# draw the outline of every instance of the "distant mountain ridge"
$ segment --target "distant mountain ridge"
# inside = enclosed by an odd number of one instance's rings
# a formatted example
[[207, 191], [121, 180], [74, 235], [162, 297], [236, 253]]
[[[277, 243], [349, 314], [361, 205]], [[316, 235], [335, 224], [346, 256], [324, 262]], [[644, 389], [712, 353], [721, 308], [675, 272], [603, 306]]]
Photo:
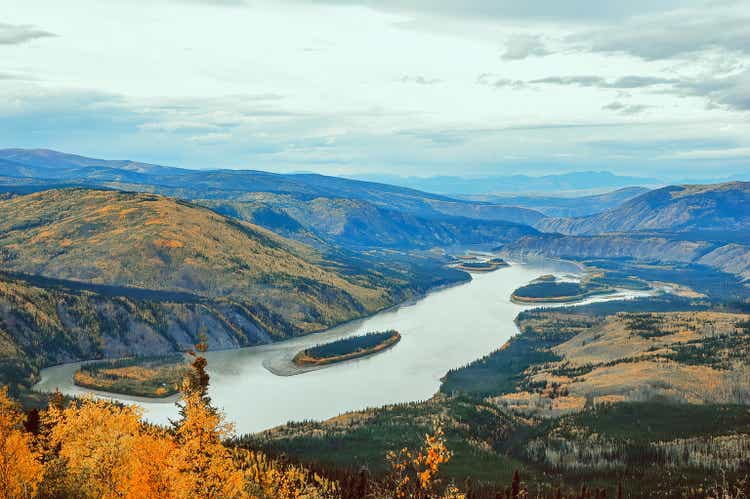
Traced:
[[558, 193], [568, 191], [605, 191], [624, 187], [639, 186], [655, 186], [664, 185], [663, 181], [653, 178], [616, 175], [606, 171], [584, 171], [534, 177], [527, 175], [506, 175], [475, 177], [441, 176], [429, 177], [403, 177], [395, 175], [360, 175], [353, 178], [384, 182], [405, 187], [456, 196], [465, 195], [486, 195], [508, 193]]
[[482, 195], [468, 196], [467, 199], [482, 201], [527, 208], [539, 211], [550, 217], [578, 217], [591, 215], [615, 208], [625, 202], [649, 191], [646, 187], [626, 187], [600, 194], [570, 197], [566, 196], [522, 195]]
[[640, 231], [661, 231], [684, 232], [699, 230], [725, 231], [734, 232], [750, 230], [750, 182], [730, 182], [719, 184], [670, 186], [654, 190], [636, 197], [615, 208], [605, 212], [585, 217], [573, 218], [548, 218], [535, 223], [536, 227], [545, 232], [554, 232], [569, 235], [586, 235]]
[[[520, 228], [511, 224], [531, 225], [545, 216], [531, 209], [458, 199], [391, 185], [312, 174], [280, 174], [248, 170], [188, 170], [124, 160], [103, 160], [45, 150], [0, 149], [0, 190], [23, 193], [52, 188], [79, 186], [154, 193], [192, 200], [255, 223], [308, 243], [315, 243], [317, 239], [330, 243], [355, 246], [367, 245], [406, 249], [448, 245], [494, 245], [506, 241], [510, 235], [525, 235], [535, 231], [529, 227]], [[314, 211], [336, 207], [335, 220], [326, 220]], [[404, 234], [420, 234], [413, 241]], [[465, 224], [458, 224], [459, 219], [467, 219]], [[300, 225], [294, 230], [288, 230], [291, 225]], [[340, 223], [340, 228], [330, 229]]]

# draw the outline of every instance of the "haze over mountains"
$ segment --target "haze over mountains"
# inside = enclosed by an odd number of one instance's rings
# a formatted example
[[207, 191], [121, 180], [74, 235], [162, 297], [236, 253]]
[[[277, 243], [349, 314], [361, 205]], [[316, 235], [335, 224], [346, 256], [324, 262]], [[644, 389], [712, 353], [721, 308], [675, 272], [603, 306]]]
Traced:
[[394, 175], [362, 175], [354, 178], [381, 182], [448, 195], [461, 195], [465, 196], [478, 195], [518, 193], [578, 193], [611, 191], [619, 188], [637, 186], [648, 186], [653, 187], [663, 185], [665, 181], [654, 178], [616, 175], [605, 171], [580, 171], [560, 174], [537, 176], [520, 175], [516, 174], [479, 177], [444, 176], [430, 177], [402, 177]]

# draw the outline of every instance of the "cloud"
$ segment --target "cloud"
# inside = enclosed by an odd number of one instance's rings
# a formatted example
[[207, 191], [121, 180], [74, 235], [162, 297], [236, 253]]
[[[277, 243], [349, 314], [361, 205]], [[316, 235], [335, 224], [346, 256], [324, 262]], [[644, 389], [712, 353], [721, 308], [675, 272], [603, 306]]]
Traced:
[[[716, 76], [709, 74], [698, 77], [668, 78], [655, 76], [631, 75], [609, 80], [599, 76], [593, 75], [552, 76], [526, 81], [507, 79], [483, 72], [478, 78], [476, 83], [495, 87], [519, 89], [534, 85], [556, 85], [619, 90], [650, 89], [658, 93], [676, 95], [682, 97], [701, 97], [706, 99], [709, 107], [718, 107], [738, 111], [750, 111], [750, 68], [727, 76]], [[602, 108], [623, 114], [635, 114], [645, 110], [650, 106], [626, 105], [616, 100]]]
[[195, 143], [207, 145], [211, 145], [229, 142], [232, 138], [231, 133], [215, 132], [208, 133], [189, 137], [188, 140]]
[[618, 2], [605, 2], [598, 0], [569, 0], [564, 2], [543, 0], [472, 0], [454, 1], [414, 0], [293, 0], [297, 3], [335, 5], [349, 5], [364, 6], [383, 11], [427, 15], [436, 15], [454, 18], [458, 17], [500, 20], [537, 19], [535, 20], [579, 23], [583, 20], [598, 21], [620, 20], [634, 15], [668, 11], [675, 8], [693, 5], [698, 6], [706, 4], [706, 0], [634, 0]]
[[544, 56], [550, 53], [546, 48], [539, 35], [521, 34], [515, 34], [507, 39], [505, 45], [505, 51], [501, 57], [505, 60], [520, 60], [525, 59], [531, 56]]
[[692, 159], [696, 160], [711, 159], [750, 159], [750, 147], [730, 147], [732, 148], [695, 150], [682, 151], [671, 154], [669, 157], [675, 159]]
[[247, 6], [247, 2], [244, 0], [177, 0], [178, 2], [187, 3], [209, 5], [219, 6], [226, 7], [240, 7]]
[[711, 106], [724, 108], [739, 111], [750, 111], [750, 69], [723, 77], [708, 76], [683, 80], [674, 86], [673, 92], [682, 96], [696, 96], [706, 98]]
[[607, 110], [614, 111], [622, 115], [632, 115], [640, 113], [654, 106], [642, 105], [633, 105], [625, 104], [619, 101], [614, 101], [602, 107], [603, 110]]
[[411, 76], [405, 75], [399, 79], [400, 82], [405, 83], [413, 83], [421, 85], [432, 85], [440, 83], [442, 80], [435, 78], [428, 78], [424, 76], [420, 75]]
[[490, 73], [481, 73], [476, 80], [477, 84], [489, 86], [497, 88], [510, 88], [516, 90], [526, 87], [526, 82], [519, 80], [515, 80], [494, 75]]
[[631, 89], [673, 84], [678, 83], [679, 80], [672, 78], [668, 78], [632, 75], [618, 78], [614, 80], [609, 81], [599, 76], [593, 75], [580, 75], [576, 76], [553, 76], [532, 80], [527, 83], [532, 84], [545, 84], [568, 85], [583, 87], [610, 88], [611, 89]]
[[620, 24], [581, 32], [567, 37], [568, 42], [581, 45], [585, 50], [603, 53], [621, 53], [647, 60], [659, 60], [691, 56], [696, 53], [714, 50], [750, 54], [750, 16], [747, 11], [696, 9], [684, 9], [652, 16], [637, 16]]
[[0, 23], [0, 45], [15, 45], [20, 44], [37, 39], [58, 36], [53, 33], [39, 29], [31, 25], [19, 25]]

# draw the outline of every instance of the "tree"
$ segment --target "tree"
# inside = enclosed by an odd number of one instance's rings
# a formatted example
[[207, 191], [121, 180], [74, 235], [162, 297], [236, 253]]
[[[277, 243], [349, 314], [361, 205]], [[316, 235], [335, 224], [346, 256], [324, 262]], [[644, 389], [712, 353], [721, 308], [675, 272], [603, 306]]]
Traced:
[[[446, 446], [444, 432], [441, 427], [437, 427], [433, 434], [427, 434], [422, 448], [415, 453], [405, 448], [397, 452], [389, 452], [387, 457], [390, 462], [394, 497], [405, 498], [438, 497], [439, 482], [436, 478], [441, 465], [448, 462], [453, 455]], [[458, 497], [458, 492], [450, 486], [445, 492], [447, 496]]]
[[135, 406], [120, 406], [107, 401], [89, 398], [63, 409], [52, 407], [46, 421], [50, 422], [49, 445], [64, 463], [64, 488], [87, 497], [169, 497], [174, 490], [174, 479], [167, 465], [168, 459], [174, 450], [174, 445], [168, 436], [153, 429], [146, 428], [141, 421], [141, 409]]
[[8, 397], [8, 388], [3, 386], [0, 390], [0, 498], [20, 498], [33, 497], [36, 493], [39, 483], [43, 480], [44, 468], [41, 462], [41, 455], [34, 447], [34, 437], [24, 429], [23, 424], [25, 419], [17, 404]]
[[181, 419], [173, 423], [176, 448], [170, 459], [170, 465], [175, 469], [178, 482], [177, 489], [180, 497], [224, 498], [241, 497], [244, 492], [244, 474], [235, 467], [228, 449], [223, 445], [222, 440], [232, 434], [233, 426], [225, 422], [220, 411], [213, 407], [208, 396], [209, 376], [206, 370], [207, 362], [204, 355], [208, 347], [205, 334], [201, 334], [200, 342], [196, 346], [197, 353], [193, 351], [189, 352], [193, 359], [190, 369], [186, 375], [181, 388], [182, 399], [179, 403]]

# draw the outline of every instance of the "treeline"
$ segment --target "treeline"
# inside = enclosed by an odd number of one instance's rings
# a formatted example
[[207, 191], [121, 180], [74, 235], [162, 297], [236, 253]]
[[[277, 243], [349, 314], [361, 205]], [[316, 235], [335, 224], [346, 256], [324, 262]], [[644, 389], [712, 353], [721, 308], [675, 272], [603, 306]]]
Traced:
[[304, 350], [303, 353], [313, 358], [323, 358], [340, 356], [355, 352], [359, 350], [365, 350], [373, 348], [397, 336], [398, 332], [393, 330], [382, 332], [372, 332], [362, 335], [349, 337], [323, 344], [316, 345]]

